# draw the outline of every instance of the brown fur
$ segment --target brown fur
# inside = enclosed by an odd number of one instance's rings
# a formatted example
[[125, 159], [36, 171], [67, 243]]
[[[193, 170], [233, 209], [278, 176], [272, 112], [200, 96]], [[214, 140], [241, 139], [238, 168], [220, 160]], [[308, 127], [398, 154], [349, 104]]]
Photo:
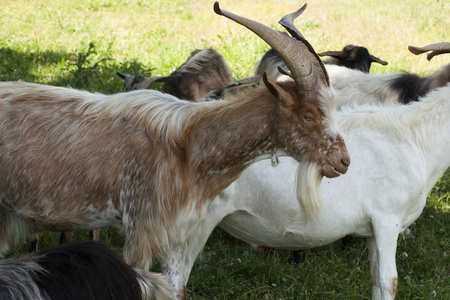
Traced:
[[[338, 135], [330, 135], [322, 119], [327, 119], [329, 113], [315, 97], [300, 98], [294, 87], [284, 86], [284, 96], [277, 99], [268, 92], [266, 84], [279, 92], [283, 89], [276, 84], [267, 82], [256, 89], [249, 95], [226, 101], [191, 103], [154, 91], [145, 90], [108, 96], [55, 87], [18, 82], [0, 84], [0, 168], [0, 213], [0, 248], [5, 248], [12, 230], [23, 229], [27, 232], [46, 230], [58, 231], [89, 230], [109, 225], [117, 226], [125, 231], [126, 239], [124, 253], [126, 261], [135, 267], [147, 270], [150, 266], [152, 254], [163, 255], [175, 245], [183, 244], [202, 219], [204, 210], [211, 198], [236, 179], [249, 162], [260, 154], [282, 148], [298, 158], [303, 155], [320, 166], [331, 157], [322, 147], [337, 146], [339, 151], [331, 151], [339, 157], [346, 152], [344, 143]], [[312, 115], [318, 123], [304, 123], [304, 113]]]

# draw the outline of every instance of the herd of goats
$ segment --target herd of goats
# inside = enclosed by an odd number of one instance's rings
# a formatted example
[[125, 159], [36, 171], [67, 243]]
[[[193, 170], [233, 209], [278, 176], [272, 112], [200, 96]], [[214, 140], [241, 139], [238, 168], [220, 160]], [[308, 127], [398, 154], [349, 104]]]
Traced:
[[[450, 166], [450, 64], [428, 77], [405, 74], [370, 75], [371, 62], [388, 64], [369, 53], [366, 48], [349, 45], [342, 50], [317, 53], [293, 23], [306, 7], [285, 16], [279, 22], [289, 33], [279, 31], [222, 9], [216, 1], [214, 12], [248, 28], [272, 47], [262, 58], [253, 77], [235, 81], [223, 57], [212, 48], [194, 51], [187, 61], [169, 76], [148, 77], [136, 83], [134, 76], [118, 73], [129, 92], [109, 95], [23, 82], [0, 82], [0, 250], [5, 253], [10, 237], [32, 235], [43, 230], [56, 231], [93, 230], [107, 226], [119, 227], [125, 237], [123, 258], [99, 242], [77, 242], [0, 261], [0, 299], [185, 299], [187, 282], [195, 260], [215, 227], [219, 226], [236, 238], [246, 241], [256, 249], [263, 247], [297, 250], [326, 245], [348, 235], [367, 238], [372, 282], [372, 299], [394, 299], [397, 286], [395, 254], [398, 236], [421, 215], [429, 191]], [[450, 43], [443, 42], [422, 47], [408, 47], [413, 54], [429, 52], [428, 57], [450, 52]], [[153, 254], [161, 263], [161, 274], [150, 272]], [[163, 82], [162, 92], [146, 89], [155, 81]], [[324, 64], [319, 56], [332, 56]]]

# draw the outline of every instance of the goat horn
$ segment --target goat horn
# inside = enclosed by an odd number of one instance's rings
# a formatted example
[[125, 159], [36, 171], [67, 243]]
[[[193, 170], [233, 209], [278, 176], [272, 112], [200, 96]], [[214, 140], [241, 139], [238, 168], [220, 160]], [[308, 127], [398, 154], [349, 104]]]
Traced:
[[421, 47], [411, 46], [408, 46], [409, 51], [414, 54], [417, 55], [421, 54], [425, 52], [432, 51], [427, 56], [427, 60], [431, 60], [434, 56], [446, 53], [450, 53], [450, 42], [441, 42], [437, 43], [431, 44]]
[[283, 32], [279, 32], [271, 28], [260, 23], [221, 9], [218, 2], [214, 2], [214, 11], [218, 14], [226, 17], [242, 25], [252, 31], [272, 47], [284, 61], [290, 70], [299, 92], [310, 91], [316, 89], [318, 81], [322, 81], [326, 86], [330, 86], [328, 75], [320, 59], [312, 47], [295, 27], [292, 21], [305, 10], [306, 4], [301, 8], [295, 12], [285, 16], [280, 20], [280, 24], [286, 28], [292, 35], [292, 37]]
[[135, 77], [131, 75], [127, 74], [123, 74], [117, 71], [116, 70], [116, 74], [121, 78], [124, 79], [124, 83], [123, 87], [126, 88], [131, 87], [132, 85], [132, 83]]
[[258, 75], [250, 77], [249, 77], [236, 81], [225, 87], [225, 88], [229, 88], [238, 86], [248, 84], [252, 84], [256, 83], [260, 81], [260, 76]]
[[169, 76], [154, 76], [152, 77], [147, 77], [143, 79], [139, 82], [137, 84], [133, 85], [133, 90], [143, 89], [147, 89], [152, 83], [156, 82], [160, 82], [165, 80], [169, 78]]

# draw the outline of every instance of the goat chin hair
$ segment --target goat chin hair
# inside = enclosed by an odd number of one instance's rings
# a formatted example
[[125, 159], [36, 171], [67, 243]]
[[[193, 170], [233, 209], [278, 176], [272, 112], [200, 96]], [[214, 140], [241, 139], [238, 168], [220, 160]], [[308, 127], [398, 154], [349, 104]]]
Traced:
[[313, 221], [318, 219], [319, 214], [322, 207], [322, 201], [320, 191], [320, 184], [323, 177], [317, 164], [307, 161], [301, 161], [297, 169], [296, 179], [297, 185], [297, 198], [302, 209], [305, 221]]

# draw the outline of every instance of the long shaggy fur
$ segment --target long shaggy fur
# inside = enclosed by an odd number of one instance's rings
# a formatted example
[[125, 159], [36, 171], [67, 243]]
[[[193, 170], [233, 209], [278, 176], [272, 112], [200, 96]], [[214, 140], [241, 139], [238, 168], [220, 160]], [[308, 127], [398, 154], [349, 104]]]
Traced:
[[302, 208], [303, 215], [306, 221], [313, 221], [317, 219], [319, 214], [322, 207], [322, 200], [320, 192], [320, 187], [321, 181], [323, 177], [318, 170], [319, 170], [315, 164], [311, 162], [301, 162], [298, 167], [296, 177], [296, 181], [297, 185], [296, 190], [297, 194], [297, 198]]
[[[294, 157], [316, 161], [323, 175], [334, 176], [347, 171], [349, 160], [347, 150], [331, 116], [333, 109], [331, 92], [325, 93], [318, 88], [304, 95], [300, 94], [293, 83], [277, 83], [267, 80], [248, 94], [224, 101], [191, 103], [156, 91], [144, 90], [108, 96], [68, 89], [20, 82], [0, 84], [0, 171], [0, 232], [0, 247], [5, 248], [13, 232], [33, 233], [44, 230], [57, 231], [90, 230], [107, 226], [116, 226], [125, 233], [124, 257], [131, 266], [146, 270], [150, 269], [153, 254], [169, 266], [164, 270], [180, 298], [185, 294], [185, 287], [192, 263], [206, 241], [197, 243], [193, 241], [202, 231], [206, 237], [216, 224], [205, 223], [206, 213], [210, 208], [211, 199], [238, 177], [251, 161], [260, 155], [282, 149]], [[170, 256], [180, 260], [175, 262]]]
[[0, 261], [0, 299], [28, 300], [91, 299], [127, 299], [131, 300], [152, 299], [171, 299], [170, 288], [166, 280], [160, 275], [133, 269], [115, 252], [105, 245], [94, 242], [80, 242], [44, 250], [40, 252]]

